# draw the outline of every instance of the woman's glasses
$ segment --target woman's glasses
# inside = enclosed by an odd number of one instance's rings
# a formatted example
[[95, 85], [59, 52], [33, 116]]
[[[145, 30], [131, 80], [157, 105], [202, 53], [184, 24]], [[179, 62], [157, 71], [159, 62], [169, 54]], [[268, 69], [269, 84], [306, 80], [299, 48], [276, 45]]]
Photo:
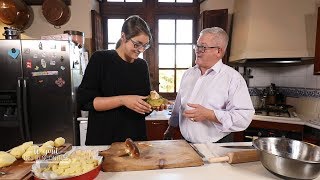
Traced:
[[130, 40], [133, 44], [135, 49], [140, 49], [138, 50], [143, 49], [143, 51], [147, 50], [150, 46], [150, 44], [148, 43], [143, 45], [142, 43], [138, 42], [135, 41], [130, 38]]

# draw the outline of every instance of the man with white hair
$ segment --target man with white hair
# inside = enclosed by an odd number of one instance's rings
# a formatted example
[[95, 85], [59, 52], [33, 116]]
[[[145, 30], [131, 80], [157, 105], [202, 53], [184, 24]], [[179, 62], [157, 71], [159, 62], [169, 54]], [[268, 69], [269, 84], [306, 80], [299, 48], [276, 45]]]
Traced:
[[226, 51], [229, 39], [227, 33], [222, 29], [218, 27], [207, 28], [202, 30], [194, 48], [196, 55], [195, 66], [187, 70], [182, 77], [180, 88], [176, 98], [174, 107], [169, 122], [169, 126], [164, 135], [164, 139], [171, 139], [174, 127], [179, 127], [182, 135], [188, 141], [193, 143], [222, 142], [232, 141], [231, 132], [243, 131], [248, 127], [251, 122], [255, 111], [253, 107], [246, 83], [240, 73], [228, 66], [222, 63], [222, 58]]

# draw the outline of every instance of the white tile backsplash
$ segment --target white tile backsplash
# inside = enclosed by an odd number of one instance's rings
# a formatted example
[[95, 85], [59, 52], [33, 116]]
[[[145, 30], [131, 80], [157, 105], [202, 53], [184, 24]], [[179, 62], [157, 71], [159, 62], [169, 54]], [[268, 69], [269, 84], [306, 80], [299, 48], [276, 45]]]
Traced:
[[306, 74], [306, 66], [304, 65], [300, 65], [302, 66], [295, 66], [283, 67], [279, 70], [281, 70], [280, 76], [305, 76]]
[[302, 88], [305, 87], [305, 81], [306, 77], [304, 76], [291, 76], [293, 77], [289, 77], [285, 78], [289, 81], [287, 81], [287, 84], [288, 82], [287, 87], [298, 87]]
[[319, 89], [320, 89], [320, 88], [317, 87], [318, 81], [317, 83], [318, 79], [316, 76], [307, 76], [305, 82], [305, 87], [312, 88], [317, 89], [315, 88]]
[[313, 76], [314, 68], [314, 66], [312, 65], [307, 65], [306, 77], [307, 76]]
[[250, 67], [252, 71], [253, 78], [249, 80], [249, 86], [251, 87], [255, 87], [268, 86], [272, 83], [276, 83], [276, 86], [288, 87], [311, 88], [313, 88], [320, 89], [320, 75], [313, 75], [313, 70], [314, 66], [312, 65], [299, 65], [299, 66], [277, 67]]
[[272, 84], [273, 82], [273, 77], [271, 76], [253, 76], [255, 77], [249, 80], [249, 85], [252, 87], [262, 87], [269, 86], [271, 82]]
[[278, 83], [276, 85], [278, 86], [289, 87], [289, 78], [286, 76], [280, 76], [276, 79], [278, 79]]
[[250, 68], [252, 69], [251, 74], [254, 76], [265, 76], [267, 74], [271, 74], [275, 71], [273, 69], [269, 67], [270, 68], [265, 68], [257, 67], [255, 68]]

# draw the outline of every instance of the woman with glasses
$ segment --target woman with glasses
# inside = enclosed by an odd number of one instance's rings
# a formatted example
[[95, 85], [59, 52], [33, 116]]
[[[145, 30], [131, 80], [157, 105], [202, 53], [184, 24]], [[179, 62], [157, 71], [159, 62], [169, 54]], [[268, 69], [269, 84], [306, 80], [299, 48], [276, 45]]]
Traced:
[[213, 27], [202, 30], [194, 48], [196, 56], [195, 65], [186, 71], [182, 77], [179, 91], [176, 98], [174, 107], [169, 122], [169, 126], [165, 134], [165, 139], [171, 139], [174, 128], [179, 126], [181, 133], [186, 140], [193, 143], [222, 142], [232, 141], [231, 132], [242, 131], [248, 127], [252, 120], [254, 114], [254, 110], [247, 86], [245, 81], [238, 71], [222, 63], [222, 59], [226, 51], [228, 43], [228, 35], [224, 30], [218, 27]]
[[149, 27], [145, 21], [138, 16], [131, 16], [125, 20], [122, 27], [121, 36], [116, 45], [116, 50], [111, 50], [97, 51], [91, 57], [87, 67], [82, 81], [77, 93], [77, 99], [80, 110], [89, 110], [88, 124], [86, 140], [86, 145], [106, 145], [116, 142], [120, 142], [125, 141], [127, 137], [136, 140], [146, 140], [145, 116], [149, 114], [152, 110], [150, 105], [144, 101], [150, 93], [150, 84], [148, 66], [145, 60], [138, 58], [139, 54], [143, 52], [149, 48], [152, 37]]

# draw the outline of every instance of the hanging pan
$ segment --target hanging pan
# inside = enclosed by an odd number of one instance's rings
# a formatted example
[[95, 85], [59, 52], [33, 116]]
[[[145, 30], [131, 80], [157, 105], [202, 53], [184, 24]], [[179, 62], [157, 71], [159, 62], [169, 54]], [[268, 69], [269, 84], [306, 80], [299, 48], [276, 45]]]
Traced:
[[21, 0], [0, 0], [0, 19], [3, 23], [8, 25], [19, 30], [24, 30], [27, 26], [29, 23], [32, 14], [29, 7]]
[[69, 21], [71, 13], [69, 7], [61, 0], [45, 0], [42, 5], [42, 12], [46, 20], [56, 28], [61, 28], [59, 27], [65, 24]]

